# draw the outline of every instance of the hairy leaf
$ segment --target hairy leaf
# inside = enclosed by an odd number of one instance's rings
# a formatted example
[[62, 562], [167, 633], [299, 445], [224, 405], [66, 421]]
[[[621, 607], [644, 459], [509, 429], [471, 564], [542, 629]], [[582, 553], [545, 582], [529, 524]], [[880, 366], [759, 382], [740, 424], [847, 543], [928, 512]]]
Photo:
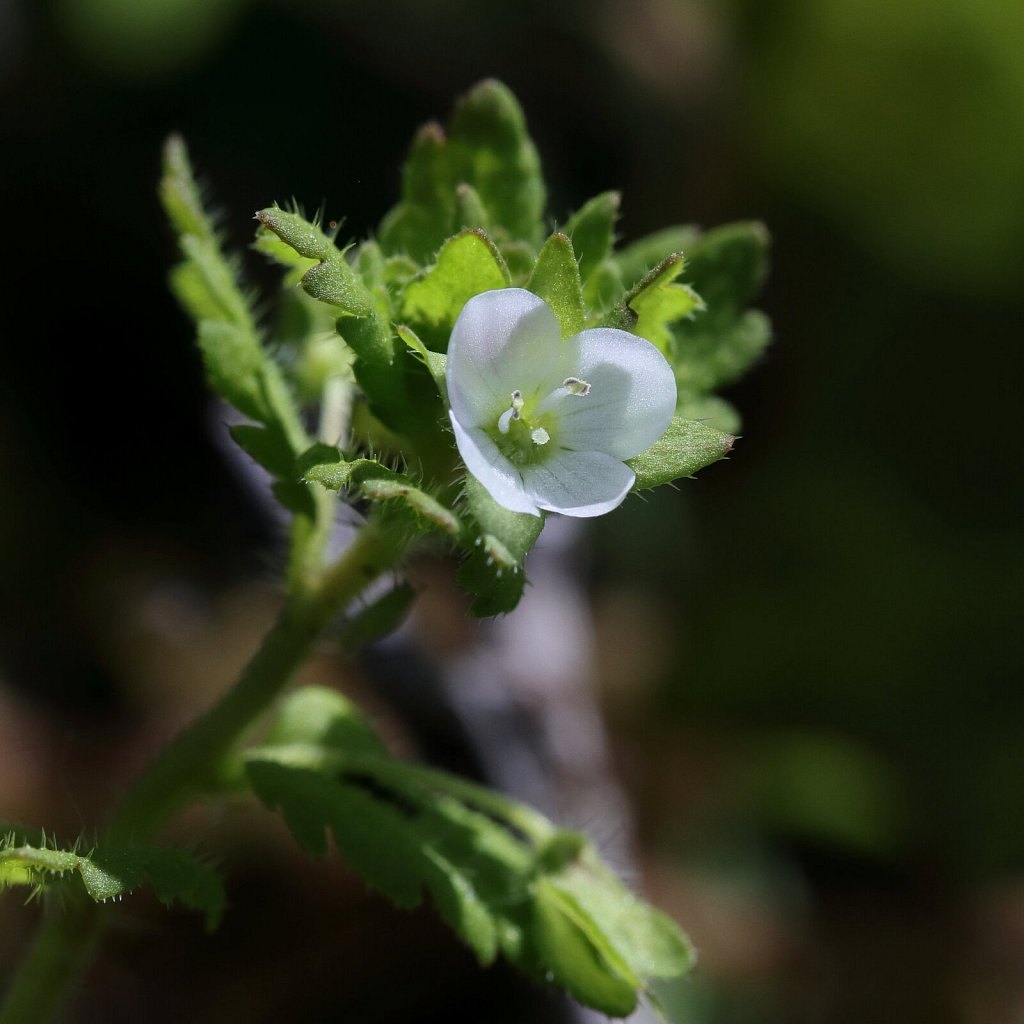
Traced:
[[546, 195], [537, 152], [528, 134], [522, 110], [511, 91], [499, 81], [487, 80], [476, 86], [460, 100], [452, 117], [449, 150], [454, 182], [466, 182], [473, 187], [487, 209], [492, 229], [500, 227], [507, 238], [524, 240], [535, 244], [539, 243]]
[[548, 240], [542, 248], [526, 289], [541, 297], [551, 308], [559, 323], [563, 340], [583, 330], [584, 323], [584, 301], [579, 268], [574, 252], [573, 244], [565, 234], [556, 231]]
[[401, 314], [416, 330], [431, 349], [445, 351], [454, 322], [468, 299], [482, 292], [506, 287], [510, 282], [508, 270], [494, 243], [478, 228], [464, 231], [447, 241], [442, 247], [433, 266], [420, 278], [409, 283], [406, 288]]
[[32, 842], [26, 829], [0, 826], [0, 888], [12, 884], [46, 886], [68, 874], [77, 874], [89, 896], [97, 902], [120, 899], [143, 885], [151, 886], [160, 900], [168, 904], [176, 900], [205, 913], [208, 930], [212, 930], [219, 922], [223, 912], [224, 894], [219, 875], [182, 850], [138, 845], [118, 845], [96, 846], [84, 854], [74, 850], [61, 850], [48, 843], [44, 835], [38, 844]]
[[616, 192], [605, 192], [593, 198], [571, 216], [562, 231], [571, 239], [574, 250], [578, 256], [581, 279], [586, 286], [600, 265], [612, 251], [615, 225], [619, 214], [621, 195]]
[[736, 438], [699, 422], [683, 419], [677, 416], [673, 418], [664, 435], [648, 449], [625, 463], [636, 473], [635, 490], [658, 486], [692, 474], [730, 454]]
[[528, 973], [560, 985], [582, 1002], [609, 1014], [625, 1015], [634, 1008], [649, 979], [679, 975], [693, 963], [689, 945], [672, 923], [624, 887], [580, 833], [560, 830], [534, 811], [461, 779], [390, 758], [345, 735], [357, 713], [336, 693], [317, 691], [295, 727], [273, 730], [266, 745], [248, 752], [247, 774], [255, 792], [268, 807], [279, 809], [298, 842], [311, 854], [324, 855], [329, 833], [349, 865], [399, 906], [412, 907], [428, 894], [442, 916], [485, 964], [501, 953]]

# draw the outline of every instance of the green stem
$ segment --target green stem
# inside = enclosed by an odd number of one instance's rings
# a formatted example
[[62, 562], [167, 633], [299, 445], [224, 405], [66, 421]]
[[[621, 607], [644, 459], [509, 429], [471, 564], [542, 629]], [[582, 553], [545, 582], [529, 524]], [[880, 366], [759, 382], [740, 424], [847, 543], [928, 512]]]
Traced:
[[69, 893], [63, 902], [54, 901], [46, 906], [46, 918], [40, 927], [15, 979], [0, 1013], [1, 1024], [38, 1024], [56, 1018], [66, 1000], [68, 992], [76, 983], [91, 959], [101, 936], [106, 917], [97, 913], [97, 906], [82, 893]]
[[[343, 555], [306, 589], [291, 595], [279, 618], [233, 687], [205, 714], [175, 738], [150, 764], [116, 810], [102, 838], [109, 842], [146, 841], [187, 802], [215, 784], [218, 764], [252, 723], [282, 693], [332, 617], [365, 590], [368, 585], [393, 567], [406, 551], [407, 541], [378, 520], [370, 519]], [[106, 917], [95, 903], [76, 897], [66, 914], [55, 914], [44, 922], [0, 1011], [0, 1024], [41, 1024], [57, 1013], [74, 983], [88, 965]]]

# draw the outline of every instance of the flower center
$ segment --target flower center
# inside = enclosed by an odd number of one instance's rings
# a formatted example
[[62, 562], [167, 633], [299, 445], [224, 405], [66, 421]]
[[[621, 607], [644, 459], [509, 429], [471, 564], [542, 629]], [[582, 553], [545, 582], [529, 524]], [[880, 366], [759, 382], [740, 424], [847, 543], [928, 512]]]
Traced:
[[590, 384], [576, 377], [567, 377], [560, 386], [538, 401], [527, 401], [519, 388], [511, 393], [509, 406], [499, 416], [496, 423], [497, 432], [489, 432], [504, 455], [515, 464], [536, 463], [547, 458], [552, 449], [546, 448], [557, 425], [557, 409], [566, 398], [573, 397], [586, 397], [591, 391]]

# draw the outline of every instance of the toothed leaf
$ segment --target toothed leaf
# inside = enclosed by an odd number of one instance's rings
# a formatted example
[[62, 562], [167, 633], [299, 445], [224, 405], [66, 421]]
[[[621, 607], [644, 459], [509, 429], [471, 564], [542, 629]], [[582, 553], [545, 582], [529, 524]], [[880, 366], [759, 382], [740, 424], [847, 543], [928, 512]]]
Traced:
[[87, 853], [53, 848], [46, 843], [33, 844], [27, 830], [0, 826], [0, 889], [7, 885], [47, 886], [69, 873], [77, 874], [87, 893], [96, 902], [121, 899], [143, 885], [151, 886], [160, 900], [166, 904], [177, 901], [206, 914], [207, 929], [212, 930], [219, 923], [224, 907], [224, 892], [219, 876], [212, 870], [181, 850], [140, 845], [122, 846], [116, 845], [96, 846]]
[[677, 416], [673, 418], [665, 434], [650, 448], [626, 462], [636, 475], [633, 491], [661, 485], [692, 474], [729, 454], [737, 438], [698, 422], [683, 419]]

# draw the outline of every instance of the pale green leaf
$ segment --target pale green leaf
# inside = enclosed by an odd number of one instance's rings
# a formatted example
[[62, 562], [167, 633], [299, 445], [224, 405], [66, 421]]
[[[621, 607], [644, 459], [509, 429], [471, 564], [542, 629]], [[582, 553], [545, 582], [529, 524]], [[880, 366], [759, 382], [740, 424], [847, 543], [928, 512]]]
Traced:
[[467, 300], [482, 292], [506, 287], [510, 282], [508, 270], [493, 243], [480, 229], [464, 231], [445, 242], [438, 254], [435, 264], [420, 278], [409, 283], [406, 287], [401, 314], [425, 341], [428, 347], [441, 351], [445, 350], [452, 327]]

